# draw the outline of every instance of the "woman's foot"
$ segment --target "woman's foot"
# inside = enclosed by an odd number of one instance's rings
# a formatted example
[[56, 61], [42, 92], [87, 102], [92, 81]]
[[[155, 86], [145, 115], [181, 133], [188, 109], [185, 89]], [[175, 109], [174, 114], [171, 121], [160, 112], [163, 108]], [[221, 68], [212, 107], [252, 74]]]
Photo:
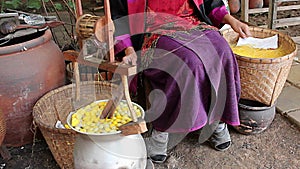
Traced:
[[224, 151], [228, 149], [231, 145], [231, 140], [228, 128], [226, 124], [224, 123], [220, 123], [209, 140], [209, 141], [213, 147], [214, 148], [219, 151]]
[[152, 161], [153, 160], [147, 159], [146, 169], [155, 169], [155, 167]]
[[154, 129], [152, 132], [152, 133], [151, 137], [145, 138], [145, 140], [148, 156], [153, 162], [158, 163], [164, 163], [167, 158], [167, 153], [168, 137], [168, 133], [166, 132], [161, 132]]

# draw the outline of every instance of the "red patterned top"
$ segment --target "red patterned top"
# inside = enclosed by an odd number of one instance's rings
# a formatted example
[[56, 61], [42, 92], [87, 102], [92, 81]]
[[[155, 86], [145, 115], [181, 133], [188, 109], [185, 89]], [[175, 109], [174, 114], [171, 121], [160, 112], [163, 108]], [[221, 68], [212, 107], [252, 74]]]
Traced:
[[187, 30], [192, 28], [201, 23], [197, 17], [196, 17], [194, 9], [192, 5], [189, 0], [167, 0], [153, 1], [149, 0], [147, 6], [147, 17], [146, 21], [147, 25], [146, 24], [147, 29], [146, 30], [151, 32], [156, 31], [163, 29], [164, 30], [170, 30], [170, 29], [179, 31], [180, 30]]

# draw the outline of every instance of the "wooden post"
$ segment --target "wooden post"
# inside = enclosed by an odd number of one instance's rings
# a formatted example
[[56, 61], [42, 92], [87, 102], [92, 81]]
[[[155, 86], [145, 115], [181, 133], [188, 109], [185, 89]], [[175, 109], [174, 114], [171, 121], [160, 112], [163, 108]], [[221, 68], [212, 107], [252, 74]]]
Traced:
[[[74, 76], [73, 74], [75, 81], [75, 100], [77, 103], [80, 99], [80, 79], [79, 64], [77, 60], [78, 59], [77, 57], [76, 61], [73, 62], [73, 64]], [[82, 4], [81, 5], [81, 0], [77, 0], [75, 1], [76, 9], [76, 19], [77, 19], [81, 16], [83, 15]], [[80, 39], [78, 39], [78, 44], [81, 49], [82, 47], [82, 40]]]
[[278, 0], [270, 0], [269, 3], [268, 21], [268, 27], [269, 29], [273, 29], [276, 28], [276, 22], [275, 24], [277, 17], [277, 12]]
[[82, 3], [81, 5], [81, 0], [77, 0], [75, 2], [76, 10], [76, 14], [77, 20], [82, 14], [83, 16]]
[[111, 18], [110, 5], [109, 0], [104, 0], [104, 5], [105, 19], [106, 27], [104, 27], [108, 30], [106, 30], [107, 34], [106, 36], [107, 36], [106, 40], [108, 45], [108, 48], [109, 62], [114, 62], [114, 50], [113, 33], [113, 24]]
[[241, 0], [241, 19], [246, 22], [250, 21], [249, 20], [249, 0]]

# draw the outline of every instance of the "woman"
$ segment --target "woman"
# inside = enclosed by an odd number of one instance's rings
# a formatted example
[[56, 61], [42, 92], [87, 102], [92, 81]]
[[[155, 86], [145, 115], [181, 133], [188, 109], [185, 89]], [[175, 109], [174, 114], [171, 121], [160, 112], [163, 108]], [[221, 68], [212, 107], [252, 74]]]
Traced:
[[[166, 160], [169, 137], [169, 133], [186, 133], [197, 130], [202, 129], [199, 139], [202, 143], [207, 138], [214, 148], [221, 151], [228, 149], [232, 145], [227, 125], [239, 125], [238, 108], [238, 101], [240, 93], [239, 75], [238, 68], [235, 58], [229, 46], [218, 30], [223, 24], [228, 24], [243, 38], [251, 35], [247, 25], [237, 20], [228, 13], [222, 0], [116, 0], [111, 0], [111, 7], [112, 16], [116, 29], [116, 42], [115, 49], [116, 53], [125, 51], [124, 62], [134, 64], [138, 61], [138, 67], [146, 78], [150, 81], [153, 91], [150, 95], [151, 108], [146, 113], [146, 119], [152, 123], [154, 129], [151, 137], [146, 139], [147, 150], [150, 158], [153, 162], [161, 163]], [[134, 51], [138, 51], [138, 59]]]

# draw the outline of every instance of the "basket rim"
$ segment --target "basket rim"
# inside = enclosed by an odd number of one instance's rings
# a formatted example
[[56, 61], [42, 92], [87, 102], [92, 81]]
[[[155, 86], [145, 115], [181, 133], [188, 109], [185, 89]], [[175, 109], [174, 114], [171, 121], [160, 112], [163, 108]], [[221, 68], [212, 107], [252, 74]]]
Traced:
[[[268, 28], [264, 28], [255, 26], [249, 26], [250, 31], [252, 30], [258, 32], [264, 32], [273, 33], [274, 35], [277, 34], [280, 36], [285, 37], [287, 40], [292, 42], [292, 47], [295, 48], [294, 51], [289, 54], [280, 57], [274, 58], [252, 58], [235, 54], [234, 54], [238, 60], [246, 61], [250, 62], [259, 63], [263, 63], [268, 64], [277, 63], [281, 62], [285, 60], [289, 60], [292, 58], [294, 58], [297, 52], [298, 48], [296, 44], [292, 38], [287, 34], [284, 33], [277, 30], [273, 30]], [[231, 28], [230, 28], [221, 32], [223, 36], [224, 35], [227, 33], [235, 31]]]
[[[59, 133], [72, 134], [76, 134], [76, 132], [70, 129], [56, 128], [53, 126], [51, 126], [47, 125], [37, 118], [38, 114], [36, 110], [37, 109], [37, 105], [41, 104], [42, 101], [47, 98], [58, 92], [69, 88], [73, 88], [76, 84], [72, 83], [72, 84], [65, 85], [61, 87], [54, 89], [50, 91], [45, 94], [34, 104], [32, 113], [34, 124], [37, 124], [37, 126], [43, 129], [45, 129], [49, 131], [55, 131]], [[99, 84], [103, 84], [108, 85], [112, 87], [117, 87], [117, 85], [106, 81], [83, 81], [79, 83], [81, 84], [79, 85], [91, 85], [95, 84], [95, 85]]]

